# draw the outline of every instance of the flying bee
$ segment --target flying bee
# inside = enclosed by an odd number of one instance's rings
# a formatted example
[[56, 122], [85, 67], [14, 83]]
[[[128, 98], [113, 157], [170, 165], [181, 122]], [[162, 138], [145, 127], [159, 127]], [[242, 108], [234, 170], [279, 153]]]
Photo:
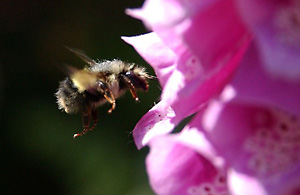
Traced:
[[85, 134], [96, 127], [98, 121], [97, 108], [107, 102], [111, 104], [111, 108], [107, 111], [110, 113], [116, 108], [116, 99], [122, 95], [128, 90], [130, 91], [133, 98], [137, 103], [139, 100], [136, 90], [148, 91], [148, 84], [147, 79], [153, 79], [154, 77], [147, 74], [144, 68], [139, 67], [133, 63], [129, 63], [118, 60], [106, 60], [101, 62], [97, 62], [90, 58], [80, 51], [68, 48], [72, 52], [82, 59], [85, 63], [89, 64], [84, 69], [80, 70], [74, 67], [67, 66], [67, 71], [69, 76], [60, 82], [58, 90], [55, 94], [59, 108], [69, 114], [82, 112], [83, 132], [74, 134], [74, 138]]

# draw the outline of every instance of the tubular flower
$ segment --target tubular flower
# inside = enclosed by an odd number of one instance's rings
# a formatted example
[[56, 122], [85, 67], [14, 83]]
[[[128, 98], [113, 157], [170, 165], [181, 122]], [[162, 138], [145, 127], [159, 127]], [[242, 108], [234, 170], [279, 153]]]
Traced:
[[[259, 104], [250, 103], [238, 98], [234, 98], [229, 101], [218, 100], [216, 101], [211, 101], [206, 110], [197, 114], [193, 120], [197, 121], [197, 129], [201, 131], [205, 132], [206, 137], [213, 146], [216, 151], [224, 160], [229, 168], [228, 173], [228, 184], [232, 194], [279, 194], [298, 194], [300, 187], [300, 180], [298, 176], [300, 173], [300, 123], [297, 116], [274, 107], [263, 106]], [[257, 190], [254, 193], [250, 190]]]
[[182, 133], [175, 135], [165, 135], [157, 136], [150, 141], [149, 143], [151, 150], [146, 160], [147, 169], [149, 176], [150, 183], [154, 190], [158, 194], [182, 194], [197, 195], [195, 194], [212, 195], [214, 194], [229, 195], [227, 186], [225, 166], [221, 159], [218, 159], [214, 153], [215, 152], [203, 135], [203, 133], [199, 132], [195, 129], [189, 129], [189, 131], [183, 131]]
[[[147, 145], [151, 148], [146, 163], [150, 184], [157, 194], [205, 194], [262, 195], [273, 194], [277, 195], [298, 194], [300, 189], [300, 122], [300, 5], [298, 0], [280, 0], [276, 1], [262, 0], [199, 0], [195, 1], [171, 0], [146, 0], [142, 8], [126, 10], [127, 14], [143, 21], [146, 27], [153, 32], [133, 37], [122, 37], [124, 41], [132, 45], [136, 50], [153, 68], [163, 89], [160, 102], [144, 115], [133, 130], [134, 141], [139, 149]], [[176, 125], [189, 115], [194, 115], [192, 120], [180, 133], [170, 134]]]
[[[233, 76], [248, 46], [251, 39], [251, 35], [244, 24], [241, 20], [235, 7], [234, 1], [230, 0], [220, 1], [208, 1], [205, 3], [200, 3], [196, 1], [190, 1], [190, 3], [178, 1], [170, 1], [148, 0], [141, 9], [127, 10], [127, 13], [142, 20], [154, 32], [134, 37], [123, 37], [123, 40], [132, 45], [140, 54], [154, 69], [163, 88], [161, 99], [161, 109], [165, 111], [171, 108], [175, 114], [174, 119], [171, 120], [175, 126], [184, 118], [198, 111], [212, 98], [218, 95]], [[157, 22], [159, 15], [165, 16], [161, 18], [161, 22]], [[140, 131], [141, 125], [136, 129], [132, 132]], [[182, 13], [176, 14], [176, 18], [171, 17], [175, 13]], [[171, 14], [170, 17], [165, 17], [166, 14]], [[160, 8], [154, 12], [153, 8]], [[227, 26], [231, 28], [224, 28]]]

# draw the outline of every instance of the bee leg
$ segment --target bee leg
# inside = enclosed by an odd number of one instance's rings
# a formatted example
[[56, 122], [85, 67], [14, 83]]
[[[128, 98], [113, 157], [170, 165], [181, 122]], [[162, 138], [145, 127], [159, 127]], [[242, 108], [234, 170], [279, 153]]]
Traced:
[[97, 110], [92, 110], [92, 114], [91, 112], [92, 116], [92, 118], [93, 122], [91, 128], [90, 126], [89, 130], [93, 130], [96, 126], [98, 122], [98, 117]]
[[133, 84], [130, 79], [125, 76], [123, 76], [124, 81], [125, 80], [127, 87], [128, 87], [133, 98], [136, 102], [139, 102], [139, 100], [138, 96], [136, 92], [136, 90]]
[[90, 130], [89, 125], [90, 127], [91, 116], [91, 112], [84, 112], [82, 118], [83, 124], [83, 128], [84, 128], [82, 132], [81, 133], [77, 133], [73, 135], [73, 138], [76, 138], [85, 134]]
[[115, 99], [113, 94], [109, 89], [103, 82], [99, 81], [97, 82], [98, 86], [97, 90], [101, 93], [102, 93], [104, 97], [112, 106], [108, 111], [108, 113], [110, 113], [116, 108], [116, 104]]
[[104, 96], [107, 101], [111, 104], [111, 107], [108, 111], [108, 113], [111, 113], [116, 107], [116, 101], [114, 96], [110, 90], [109, 93], [110, 95], [109, 96], [105, 95]]
[[136, 102], [139, 102], [139, 100], [138, 96], [134, 87], [132, 85], [132, 88], [129, 88], [132, 96]]

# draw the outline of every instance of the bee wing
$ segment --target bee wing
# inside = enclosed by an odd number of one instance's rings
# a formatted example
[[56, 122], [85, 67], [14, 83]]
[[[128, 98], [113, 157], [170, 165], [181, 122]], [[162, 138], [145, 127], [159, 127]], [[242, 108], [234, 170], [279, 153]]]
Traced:
[[76, 49], [68, 47], [65, 47], [72, 52], [80, 58], [89, 65], [91, 66], [97, 64], [94, 60], [87, 56], [83, 51]]

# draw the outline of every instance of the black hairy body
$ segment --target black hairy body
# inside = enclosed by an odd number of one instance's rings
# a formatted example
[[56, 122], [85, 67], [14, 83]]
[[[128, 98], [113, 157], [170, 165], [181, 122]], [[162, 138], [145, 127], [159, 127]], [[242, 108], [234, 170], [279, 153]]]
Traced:
[[[90, 65], [81, 70], [72, 67], [68, 67], [69, 76], [60, 82], [58, 90], [56, 93], [57, 101], [59, 108], [67, 113], [76, 113], [80, 112], [83, 113], [83, 125], [84, 129], [81, 133], [73, 135], [76, 137], [84, 134], [88, 131], [94, 129], [98, 121], [97, 114], [97, 108], [107, 102], [111, 104], [111, 109], [107, 112], [111, 113], [116, 107], [116, 99], [122, 95], [128, 90], [130, 91], [135, 101], [139, 101], [136, 91], [138, 89], [145, 91], [149, 90], [147, 80], [148, 79], [154, 78], [146, 73], [144, 68], [141, 68], [132, 63], [129, 63], [118, 60], [96, 62], [80, 52], [72, 49], [69, 49]], [[90, 126], [91, 121], [92, 121], [92, 125]]]

